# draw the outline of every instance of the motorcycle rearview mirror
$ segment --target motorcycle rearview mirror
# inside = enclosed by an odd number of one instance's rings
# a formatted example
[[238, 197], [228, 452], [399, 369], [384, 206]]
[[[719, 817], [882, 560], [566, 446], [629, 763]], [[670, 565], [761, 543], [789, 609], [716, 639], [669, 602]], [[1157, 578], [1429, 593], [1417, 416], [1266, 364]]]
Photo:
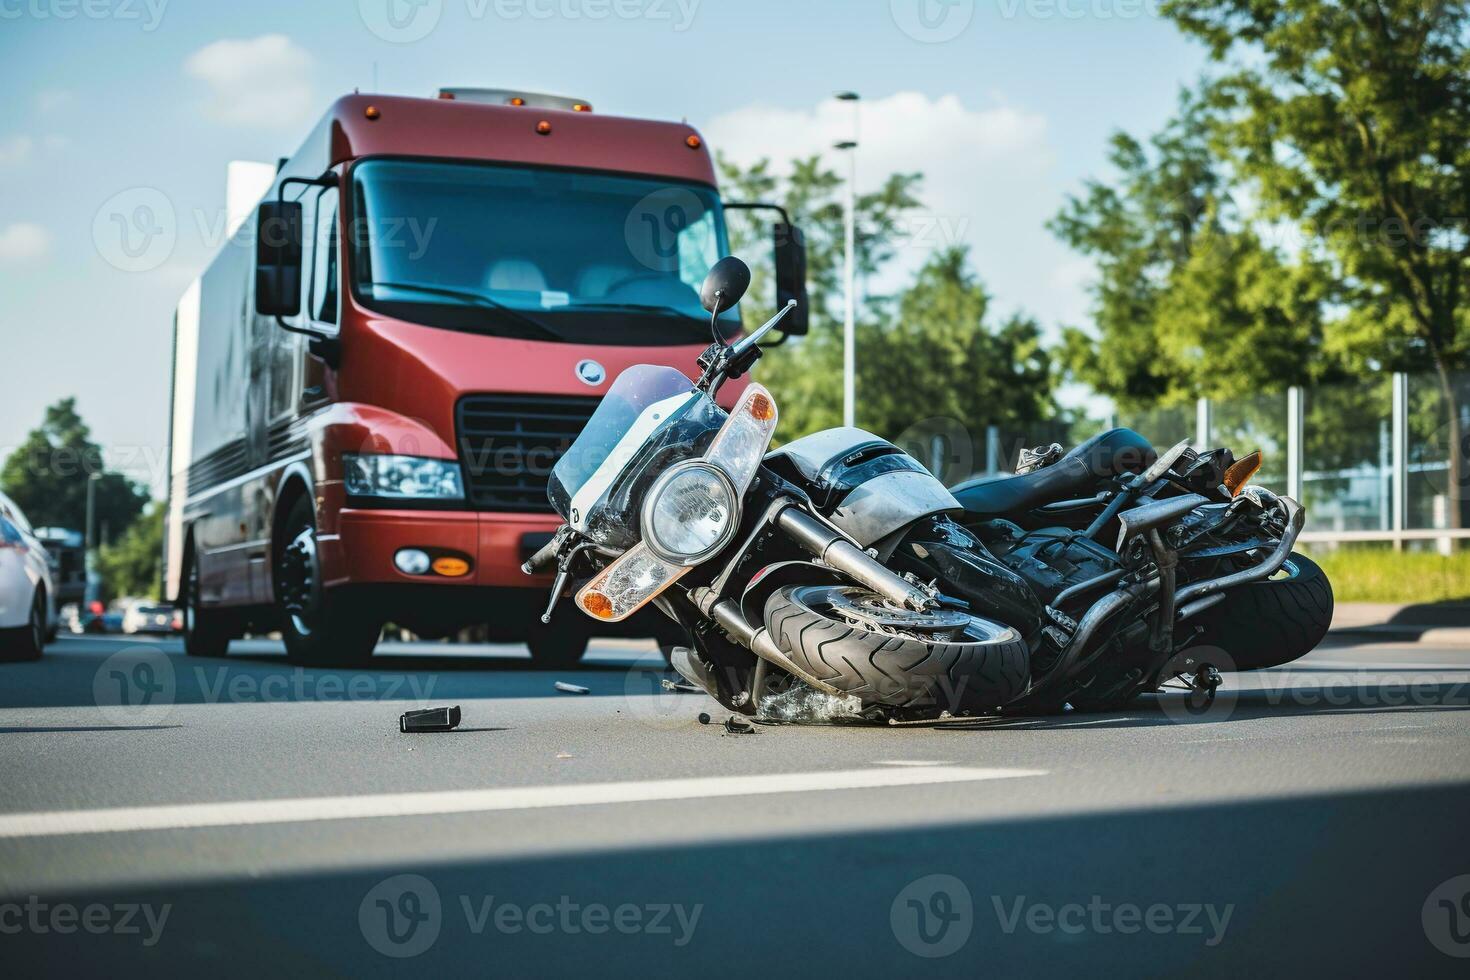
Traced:
[[[744, 295], [751, 282], [751, 272], [747, 265], [736, 256], [728, 256], [716, 262], [709, 271], [703, 283], [700, 295], [703, 308], [711, 313], [713, 327], [714, 319], [735, 306]], [[714, 331], [718, 340], [718, 331]]]

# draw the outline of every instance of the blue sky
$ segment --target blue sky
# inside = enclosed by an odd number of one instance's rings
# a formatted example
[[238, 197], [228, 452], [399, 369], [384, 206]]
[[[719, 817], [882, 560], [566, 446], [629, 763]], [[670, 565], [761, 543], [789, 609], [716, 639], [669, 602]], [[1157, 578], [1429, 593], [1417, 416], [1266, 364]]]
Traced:
[[[1029, 310], [1049, 328], [1084, 317], [1087, 267], [1040, 227], [1087, 175], [1104, 174], [1105, 139], [1117, 127], [1146, 134], [1167, 118], [1178, 90], [1203, 70], [1203, 53], [1156, 16], [1156, 0], [373, 0], [250, 0], [0, 0], [0, 79], [8, 101], [0, 128], [0, 360], [5, 366], [0, 456], [39, 420], [44, 404], [70, 394], [119, 463], [161, 489], [169, 380], [170, 320], [174, 302], [220, 238], [226, 165], [230, 160], [271, 160], [291, 152], [332, 97], [358, 89], [429, 95], [442, 85], [515, 87], [584, 97], [605, 113], [688, 120], [737, 160], [818, 151], [849, 131], [851, 114], [829, 96], [853, 88], [864, 96], [860, 186], [898, 168], [928, 173], [927, 214], [912, 226], [900, 263], [915, 264], [933, 245], [963, 240], [1002, 310]], [[163, 245], [142, 256], [119, 252], [118, 202], [151, 204]]]

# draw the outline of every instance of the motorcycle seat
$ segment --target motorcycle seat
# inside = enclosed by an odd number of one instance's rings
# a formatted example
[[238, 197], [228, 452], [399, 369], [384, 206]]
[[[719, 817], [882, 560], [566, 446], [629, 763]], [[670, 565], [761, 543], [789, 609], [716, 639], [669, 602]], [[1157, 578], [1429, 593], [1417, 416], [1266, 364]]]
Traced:
[[967, 481], [950, 489], [969, 515], [980, 517], [1002, 517], [1032, 510], [1046, 503], [1089, 495], [1097, 489], [1099, 482], [1128, 473], [1142, 472], [1157, 459], [1157, 453], [1147, 439], [1127, 428], [1115, 428], [1099, 434], [1076, 446], [1053, 464], [1025, 474]]

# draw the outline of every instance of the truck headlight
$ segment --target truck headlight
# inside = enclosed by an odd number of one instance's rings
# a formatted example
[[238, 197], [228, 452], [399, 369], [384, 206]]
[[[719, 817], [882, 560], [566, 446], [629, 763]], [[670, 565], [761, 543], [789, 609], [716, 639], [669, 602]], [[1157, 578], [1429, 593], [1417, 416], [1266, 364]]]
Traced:
[[460, 467], [456, 461], [396, 455], [343, 453], [344, 484], [349, 495], [401, 499], [429, 499], [450, 500], [463, 499], [464, 493]]
[[733, 483], [723, 469], [702, 460], [693, 460], [672, 467], [658, 478], [650, 489], [642, 511], [642, 532], [644, 539], [657, 557], [679, 565], [693, 565], [708, 558], [728, 544], [736, 528], [739, 503]]

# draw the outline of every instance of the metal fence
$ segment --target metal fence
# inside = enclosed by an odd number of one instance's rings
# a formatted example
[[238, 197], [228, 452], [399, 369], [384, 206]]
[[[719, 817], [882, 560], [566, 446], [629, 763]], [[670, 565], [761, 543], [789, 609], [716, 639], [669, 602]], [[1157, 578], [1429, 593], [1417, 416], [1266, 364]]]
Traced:
[[[1463, 459], [1456, 474], [1451, 472], [1451, 443], [1458, 439], [1464, 456], [1470, 456], [1470, 374], [1450, 376], [1447, 388], [1437, 376], [1393, 373], [1350, 385], [1320, 386], [1230, 400], [1200, 400], [1196, 405], [1117, 414], [1109, 422], [1135, 428], [1161, 446], [1189, 438], [1196, 447], [1230, 446], [1238, 455], [1261, 448], [1265, 464], [1254, 481], [1297, 498], [1308, 508], [1308, 524], [1302, 540], [1329, 545], [1356, 542], [1389, 542], [1398, 547], [1436, 547], [1448, 553], [1456, 539], [1470, 537], [1466, 504], [1470, 485]], [[1459, 427], [1452, 426], [1451, 398]]]

